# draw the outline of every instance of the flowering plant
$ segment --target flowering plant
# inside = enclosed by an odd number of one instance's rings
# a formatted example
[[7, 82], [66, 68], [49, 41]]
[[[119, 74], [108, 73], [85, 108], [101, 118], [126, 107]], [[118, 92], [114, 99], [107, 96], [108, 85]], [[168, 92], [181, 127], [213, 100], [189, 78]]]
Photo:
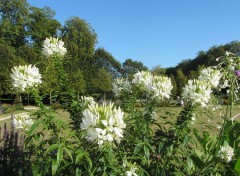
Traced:
[[33, 121], [28, 114], [24, 113], [20, 114], [15, 115], [15, 118], [13, 120], [13, 124], [16, 129], [20, 129], [27, 130], [32, 126], [33, 122]]
[[123, 130], [126, 126], [126, 125], [123, 120], [124, 116], [124, 111], [123, 113], [119, 107], [118, 109], [112, 104], [106, 105], [105, 103], [102, 105], [95, 104], [93, 105], [89, 104], [88, 108], [83, 111], [83, 117], [81, 125], [80, 124], [81, 129], [86, 130], [86, 139], [89, 141], [97, 141], [98, 144], [101, 145], [106, 142], [111, 142], [115, 141], [119, 144], [122, 137], [123, 139]]
[[65, 55], [67, 51], [65, 47], [64, 48], [64, 43], [63, 41], [58, 39], [59, 38], [49, 37], [51, 38], [46, 38], [44, 41], [42, 51], [45, 56], [49, 57], [53, 55], [58, 55], [63, 56]]
[[[24, 150], [29, 153], [29, 161], [30, 175], [125, 175], [129, 176], [146, 175], [237, 175], [240, 159], [236, 158], [240, 155], [239, 145], [240, 147], [239, 132], [240, 124], [233, 115], [231, 110], [237, 96], [238, 84], [239, 57], [228, 53], [216, 67], [210, 67], [202, 70], [198, 79], [189, 80], [183, 89], [182, 98], [185, 102], [178, 112], [164, 111], [163, 107], [158, 108], [156, 103], [170, 98], [173, 87], [170, 78], [163, 76], [154, 76], [151, 72], [143, 71], [135, 73], [132, 81], [123, 78], [115, 80], [113, 84], [113, 93], [121, 100], [120, 107], [116, 107], [114, 103], [108, 103], [104, 101], [100, 103], [95, 102], [92, 97], [78, 95], [68, 87], [64, 70], [62, 58], [66, 52], [60, 39], [50, 38], [44, 42], [43, 50], [46, 56], [54, 56], [55, 59], [49, 59], [50, 66], [45, 69], [55, 69], [57, 83], [60, 87], [55, 96], [69, 116], [69, 122], [61, 121], [61, 115], [43, 104], [39, 94], [33, 94], [38, 101], [39, 110], [31, 116], [35, 118], [34, 122], [25, 114], [17, 116], [14, 122], [16, 128], [27, 129]], [[209, 118], [214, 116], [209, 108], [215, 91], [225, 91], [229, 102], [225, 111], [220, 111], [221, 126], [216, 131], [217, 135], [211, 134], [207, 131], [210, 125], [200, 126], [201, 130], [195, 126], [204, 112]], [[12, 77], [14, 87], [24, 92], [41, 83], [41, 76], [36, 67], [28, 66], [14, 67]], [[225, 82], [225, 90], [221, 88]]]
[[27, 65], [23, 66], [16, 66], [12, 68], [12, 72], [11, 77], [13, 81], [12, 83], [14, 88], [18, 91], [20, 92], [24, 92], [29, 90], [34, 87], [36, 87], [40, 84], [42, 83], [41, 78], [42, 78], [37, 67], [30, 65]]

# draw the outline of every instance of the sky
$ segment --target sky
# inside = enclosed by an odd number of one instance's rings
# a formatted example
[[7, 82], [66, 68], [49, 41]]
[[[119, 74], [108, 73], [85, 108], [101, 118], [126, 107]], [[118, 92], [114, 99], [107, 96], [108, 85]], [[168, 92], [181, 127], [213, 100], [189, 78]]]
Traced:
[[111, 53], [114, 58], [122, 63], [129, 58], [136, 61], [140, 61], [150, 69], [159, 66], [166, 68], [175, 66], [185, 59], [194, 59], [199, 51], [207, 51], [210, 47], [222, 45], [240, 39], [240, 14], [239, 10], [240, 4], [240, 0], [147, 0], [28, 0], [29, 5], [41, 8], [47, 5], [56, 12], [55, 18], [62, 24], [71, 17], [76, 16], [87, 21], [97, 34], [98, 41], [96, 48], [100, 47]]

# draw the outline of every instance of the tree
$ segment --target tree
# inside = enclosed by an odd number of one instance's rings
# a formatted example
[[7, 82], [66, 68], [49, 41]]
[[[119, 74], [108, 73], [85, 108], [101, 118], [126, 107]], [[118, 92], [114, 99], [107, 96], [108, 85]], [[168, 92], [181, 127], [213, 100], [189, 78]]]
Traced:
[[27, 28], [29, 20], [29, 5], [26, 0], [0, 0], [0, 38], [1, 38], [6, 41], [7, 44], [14, 47], [18, 47], [24, 45], [27, 41], [28, 36], [27, 35]]
[[68, 76], [69, 78], [69, 84], [70, 88], [76, 92], [77, 92], [78, 95], [78, 99], [80, 94], [85, 92], [86, 90], [86, 85], [83, 75], [82, 71], [79, 69], [75, 72], [74, 73], [74, 74]]
[[184, 87], [187, 82], [187, 78], [184, 74], [182, 70], [178, 69], [177, 69], [176, 73], [176, 77], [177, 89], [177, 95], [181, 95], [183, 87]]
[[111, 54], [104, 49], [103, 48], [99, 48], [97, 49], [96, 49], [93, 57], [91, 65], [97, 70], [101, 68], [103, 68], [107, 70], [111, 74], [113, 78], [119, 77], [119, 76], [121, 73], [122, 72], [121, 63], [114, 58]]
[[141, 71], [147, 70], [149, 69], [145, 66], [144, 66], [142, 62], [138, 61], [134, 61], [131, 59], [127, 59], [123, 64], [123, 76], [126, 78], [132, 79], [133, 76], [136, 72]]
[[31, 41], [37, 48], [41, 48], [42, 46], [43, 41], [48, 37], [54, 36], [52, 37], [57, 37], [57, 31], [60, 29], [61, 25], [57, 20], [53, 19], [55, 15], [55, 12], [48, 7], [39, 8], [35, 7], [31, 7], [30, 10], [30, 15], [29, 32], [31, 37]]
[[165, 75], [166, 71], [166, 69], [161, 67], [160, 65], [153, 67], [153, 69], [151, 71], [153, 75]]
[[97, 41], [97, 36], [93, 29], [91, 27], [86, 21], [81, 19], [77, 17], [73, 17], [73, 18], [68, 19], [65, 23], [61, 31], [61, 35], [66, 46], [69, 55], [76, 60], [72, 60], [75, 64], [76, 67], [84, 68], [88, 65], [86, 63], [88, 59], [93, 57], [94, 52], [94, 48]]
[[174, 79], [174, 75], [171, 74], [170, 77], [173, 88], [171, 92], [172, 95], [176, 95], [177, 93], [178, 88], [177, 87], [177, 83], [175, 77]]
[[0, 63], [0, 71], [1, 69], [0, 76], [1, 83], [0, 86], [0, 95], [2, 94], [6, 94], [13, 93], [12, 91], [10, 73], [11, 75], [11, 68], [14, 68], [12, 67], [20, 65], [24, 65], [27, 63], [22, 59], [15, 55], [15, 51], [14, 48], [5, 44], [0, 43]]
[[112, 77], [111, 75], [106, 69], [102, 68], [100, 69], [99, 69], [98, 73], [94, 79], [93, 77], [92, 83], [96, 91], [99, 92], [103, 93], [103, 97], [105, 101], [106, 93], [111, 91], [112, 89]]

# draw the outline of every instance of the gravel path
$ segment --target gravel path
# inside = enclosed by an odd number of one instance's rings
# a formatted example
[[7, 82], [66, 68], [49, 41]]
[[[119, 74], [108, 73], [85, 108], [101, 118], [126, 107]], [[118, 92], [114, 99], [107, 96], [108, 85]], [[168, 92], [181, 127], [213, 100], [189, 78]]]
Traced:
[[[33, 110], [38, 109], [38, 107], [32, 106], [25, 106], [24, 109], [27, 110]], [[8, 115], [10, 116], [0, 118], [0, 122], [1, 121], [7, 120], [11, 118], [11, 115]], [[17, 113], [20, 114], [22, 113]]]

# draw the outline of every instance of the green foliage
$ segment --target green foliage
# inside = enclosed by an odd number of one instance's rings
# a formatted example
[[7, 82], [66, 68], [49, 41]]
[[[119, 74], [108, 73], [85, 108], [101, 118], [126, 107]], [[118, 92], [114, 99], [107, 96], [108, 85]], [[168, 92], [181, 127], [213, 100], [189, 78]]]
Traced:
[[0, 79], [2, 80], [0, 86], [0, 94], [9, 93], [11, 93], [12, 88], [10, 86], [11, 84], [10, 79], [11, 69], [12, 67], [17, 65], [21, 65], [25, 64], [25, 61], [21, 58], [17, 57], [15, 54], [15, 49], [5, 44], [0, 43], [0, 51], [1, 49], [0, 57], [1, 65], [0, 63], [0, 68], [1, 72], [0, 73]]
[[0, 37], [4, 40], [5, 40], [7, 44], [14, 47], [18, 47], [24, 45], [26, 41], [27, 37], [27, 32], [26, 28], [29, 21], [29, 5], [26, 0], [1, 0], [0, 3]]
[[132, 79], [134, 74], [139, 71], [145, 71], [149, 69], [145, 66], [144, 66], [142, 62], [138, 61], [134, 61], [131, 59], [126, 59], [122, 66], [123, 71], [123, 75], [125, 78], [129, 78], [130, 80]]
[[187, 82], [187, 78], [184, 74], [182, 70], [178, 69], [176, 72], [176, 77], [177, 91], [177, 95], [181, 95], [183, 87], [184, 87]]
[[91, 27], [86, 21], [81, 19], [77, 17], [72, 17], [66, 21], [61, 31], [61, 33], [63, 40], [67, 47], [68, 54], [71, 56], [76, 57], [76, 61], [78, 61], [77, 67], [83, 68], [86, 65], [88, 58], [92, 57], [94, 53], [94, 47], [96, 43], [97, 39], [95, 38], [97, 37], [94, 31]]
[[31, 7], [30, 10], [30, 16], [29, 14], [30, 20], [29, 27], [29, 31], [31, 38], [32, 42], [34, 42], [35, 47], [40, 48], [41, 48], [42, 44], [42, 43], [47, 37], [54, 36], [54, 37], [57, 36], [57, 31], [60, 29], [61, 25], [57, 20], [53, 19], [54, 15], [55, 17], [55, 12], [48, 7], [39, 8], [35, 7]]

